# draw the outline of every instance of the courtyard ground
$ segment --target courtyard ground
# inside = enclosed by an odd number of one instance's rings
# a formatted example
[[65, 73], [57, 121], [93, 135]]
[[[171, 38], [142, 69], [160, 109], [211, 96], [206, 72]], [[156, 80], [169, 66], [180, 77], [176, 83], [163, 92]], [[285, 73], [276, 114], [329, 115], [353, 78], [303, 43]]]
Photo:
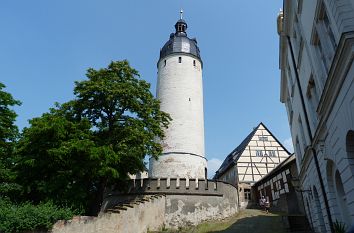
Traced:
[[237, 233], [284, 233], [288, 232], [283, 223], [282, 219], [282, 215], [274, 213], [268, 213], [268, 214], [261, 210], [255, 209], [247, 209], [243, 210], [236, 215], [222, 221], [213, 221], [204, 223], [194, 227], [174, 231], [166, 230], [158, 233]]

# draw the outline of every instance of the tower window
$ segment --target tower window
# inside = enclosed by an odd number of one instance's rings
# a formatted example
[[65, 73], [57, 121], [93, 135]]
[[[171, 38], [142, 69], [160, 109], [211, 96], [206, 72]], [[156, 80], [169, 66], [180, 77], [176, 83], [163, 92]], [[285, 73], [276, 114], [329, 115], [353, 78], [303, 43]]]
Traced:
[[166, 60], [164, 60], [164, 66], [166, 66]]
[[196, 66], [196, 62], [197, 61], [193, 60], [193, 66]]
[[179, 57], [179, 63], [183, 62], [182, 61], [182, 57]]
[[183, 25], [179, 24], [178, 26], [178, 30], [179, 32], [183, 31]]

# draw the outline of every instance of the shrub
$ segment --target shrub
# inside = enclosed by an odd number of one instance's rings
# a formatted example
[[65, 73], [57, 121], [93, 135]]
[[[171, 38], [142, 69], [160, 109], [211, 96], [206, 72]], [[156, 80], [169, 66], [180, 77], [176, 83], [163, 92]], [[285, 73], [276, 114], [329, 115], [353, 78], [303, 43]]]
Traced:
[[7, 233], [28, 231], [39, 230], [46, 230], [50, 229], [57, 220], [63, 219], [67, 220], [72, 218], [75, 213], [69, 208], [61, 208], [55, 205], [51, 202], [42, 203], [35, 205], [28, 203], [16, 204], [6, 200], [0, 198], [0, 232]]
[[345, 223], [341, 222], [337, 220], [336, 220], [333, 225], [334, 225], [334, 229], [335, 233], [344, 233], [346, 232], [346, 228], [347, 228]]

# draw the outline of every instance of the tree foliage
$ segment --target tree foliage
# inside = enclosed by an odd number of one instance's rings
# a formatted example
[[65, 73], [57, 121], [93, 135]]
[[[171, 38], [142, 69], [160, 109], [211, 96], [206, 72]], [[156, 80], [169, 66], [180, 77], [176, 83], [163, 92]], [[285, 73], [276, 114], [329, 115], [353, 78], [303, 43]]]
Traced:
[[115, 176], [124, 176], [129, 172], [136, 172], [143, 169], [143, 159], [146, 154], [156, 157], [162, 152], [161, 145], [154, 139], [163, 137], [163, 131], [162, 127], [167, 127], [169, 118], [167, 114], [159, 110], [159, 101], [154, 98], [149, 89], [150, 85], [146, 81], [138, 79], [139, 75], [137, 71], [129, 66], [126, 60], [121, 62], [113, 62], [105, 69], [95, 70], [91, 68], [87, 74], [88, 80], [77, 82], [74, 92], [77, 98], [74, 103], [75, 103], [76, 110], [80, 117], [87, 118], [96, 129], [95, 131], [99, 144], [107, 146], [115, 152], [121, 161], [122, 167], [118, 170], [123, 171]]
[[49, 113], [45, 113], [40, 117], [30, 120], [30, 127], [23, 130], [22, 137], [18, 144], [18, 151], [20, 159], [17, 166], [17, 170], [19, 174], [19, 178], [18, 182], [24, 187], [26, 200], [30, 200], [36, 203], [52, 200], [57, 204], [62, 205], [74, 206], [78, 210], [89, 204], [91, 194], [90, 190], [92, 180], [91, 176], [96, 163], [98, 164], [100, 160], [92, 156], [92, 148], [96, 147], [92, 139], [91, 126], [87, 120], [83, 120], [78, 122], [72, 121], [65, 116], [60, 109], [52, 109]]
[[13, 107], [21, 104], [20, 101], [14, 99], [10, 93], [4, 91], [5, 85], [0, 82], [0, 196], [6, 196], [10, 195], [19, 190], [19, 186], [14, 181], [16, 177], [16, 173], [12, 169], [15, 163], [14, 152], [14, 145], [15, 141], [18, 136], [18, 129], [15, 122], [17, 115], [12, 108]]
[[159, 101], [154, 98], [149, 89], [150, 85], [145, 81], [140, 79], [137, 71], [129, 66], [128, 61], [119, 61], [110, 63], [107, 68], [97, 70], [90, 68], [87, 73], [87, 80], [76, 82], [74, 90], [75, 99], [57, 107], [37, 118], [32, 119], [29, 127], [24, 130], [18, 145], [20, 159], [17, 167], [25, 193], [26, 198], [38, 202], [45, 200], [53, 200], [56, 204], [72, 206], [76, 208], [83, 208], [88, 214], [96, 214], [99, 209], [105, 189], [115, 183], [126, 179], [128, 173], [134, 173], [144, 169], [144, 157], [148, 155], [156, 157], [161, 153], [162, 149], [156, 139], [164, 137], [163, 128], [168, 126], [170, 118], [167, 114], [159, 110]]
[[20, 102], [20, 101], [14, 99], [10, 93], [4, 91], [5, 85], [0, 82], [0, 148], [2, 148], [1, 153], [5, 153], [4, 148], [6, 148], [7, 141], [8, 142], [10, 142], [15, 140], [18, 135], [18, 129], [16, 125], [14, 123], [17, 116], [17, 115], [14, 110], [11, 109], [13, 106], [22, 104]]

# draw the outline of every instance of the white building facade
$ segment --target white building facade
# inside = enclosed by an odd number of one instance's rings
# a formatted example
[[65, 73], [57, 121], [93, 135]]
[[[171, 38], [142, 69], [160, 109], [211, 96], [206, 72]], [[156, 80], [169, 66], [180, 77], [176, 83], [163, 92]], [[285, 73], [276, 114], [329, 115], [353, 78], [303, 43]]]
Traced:
[[151, 157], [150, 162], [149, 176], [153, 178], [167, 178], [171, 177], [176, 178], [206, 179], [206, 163], [204, 148], [204, 126], [203, 103], [202, 72], [202, 61], [196, 39], [189, 39], [186, 32], [187, 24], [181, 17], [175, 25], [176, 32], [171, 34], [169, 39], [160, 51], [160, 58], [157, 65], [158, 69], [157, 97], [161, 102], [161, 110], [170, 114], [172, 120], [169, 126], [165, 131], [165, 137], [161, 143], [163, 147], [163, 152], [157, 161]]
[[300, 187], [303, 192], [306, 214], [315, 232], [333, 232], [333, 223], [336, 221], [344, 223], [348, 227], [354, 224], [354, 63], [354, 0], [284, 0], [284, 8], [278, 18], [278, 32], [280, 36], [281, 101], [286, 106], [299, 172]]

